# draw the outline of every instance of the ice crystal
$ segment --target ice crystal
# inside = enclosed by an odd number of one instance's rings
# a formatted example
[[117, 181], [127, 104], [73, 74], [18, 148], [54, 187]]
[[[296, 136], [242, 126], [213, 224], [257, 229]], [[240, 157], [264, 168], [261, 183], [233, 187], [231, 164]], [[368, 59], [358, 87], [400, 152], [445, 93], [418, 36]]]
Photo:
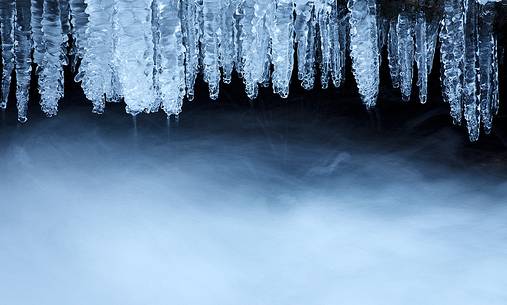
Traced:
[[486, 133], [491, 132], [493, 116], [498, 112], [499, 102], [497, 39], [494, 29], [497, 1], [485, 0], [442, 0], [442, 17], [430, 17], [428, 11], [403, 7], [393, 16], [380, 15], [382, 2], [373, 0], [134, 0], [8, 0], [0, 2], [0, 32], [3, 70], [1, 83], [0, 108], [7, 107], [13, 72], [16, 76], [16, 94], [19, 122], [27, 121], [32, 64], [36, 64], [41, 107], [48, 116], [56, 115], [63, 94], [63, 67], [69, 65], [96, 113], [103, 113], [107, 102], [125, 101], [127, 112], [134, 114], [163, 110], [169, 115], [180, 114], [184, 99], [193, 100], [196, 79], [200, 72], [209, 89], [209, 97], [219, 99], [222, 83], [229, 84], [235, 72], [243, 80], [247, 97], [257, 98], [260, 86], [272, 86], [273, 92], [284, 98], [288, 97], [294, 71], [304, 89], [336, 87], [340, 87], [345, 78], [347, 55], [351, 58], [352, 70], [358, 91], [366, 107], [374, 107], [379, 93], [379, 74], [383, 47], [387, 48], [389, 70], [393, 87], [400, 89], [403, 100], [409, 101], [413, 93], [412, 83], [416, 77], [420, 103], [428, 101], [428, 83], [439, 39], [440, 73], [444, 100], [449, 104], [454, 123], [465, 121], [471, 140], [478, 140], [482, 126]]

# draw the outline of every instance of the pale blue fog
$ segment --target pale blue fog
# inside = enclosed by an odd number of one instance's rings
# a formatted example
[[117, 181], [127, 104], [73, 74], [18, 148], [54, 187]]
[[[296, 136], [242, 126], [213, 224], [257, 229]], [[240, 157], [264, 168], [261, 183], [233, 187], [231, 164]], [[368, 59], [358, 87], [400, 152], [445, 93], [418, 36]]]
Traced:
[[67, 110], [54, 119], [33, 119], [29, 125], [16, 125], [15, 117], [4, 119], [0, 135], [0, 304], [16, 305], [141, 304], [250, 305], [405, 304], [502, 305], [507, 303], [507, 186], [501, 157], [505, 154], [476, 151], [466, 146], [466, 138], [460, 131], [445, 128], [414, 140], [411, 134], [392, 132], [376, 133], [369, 127], [359, 127], [346, 118], [330, 121], [281, 108], [273, 112], [234, 110], [218, 111], [190, 110], [177, 121], [167, 123], [164, 117], [142, 117], [134, 124], [131, 118], [114, 113], [102, 116]]

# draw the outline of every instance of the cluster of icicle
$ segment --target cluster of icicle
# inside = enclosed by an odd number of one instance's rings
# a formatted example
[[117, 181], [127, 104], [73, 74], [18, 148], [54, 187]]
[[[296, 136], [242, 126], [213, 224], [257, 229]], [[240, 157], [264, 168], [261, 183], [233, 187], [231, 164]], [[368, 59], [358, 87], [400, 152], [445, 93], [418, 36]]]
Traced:
[[[381, 49], [387, 47], [390, 72], [394, 87], [400, 88], [404, 100], [410, 99], [416, 64], [420, 103], [427, 101], [427, 84], [438, 40], [440, 45], [442, 86], [445, 99], [450, 105], [452, 118], [457, 125], [465, 118], [471, 140], [478, 140], [481, 123], [487, 133], [491, 130], [492, 118], [498, 110], [498, 68], [496, 39], [493, 29], [495, 14], [494, 3], [484, 0], [444, 0], [443, 17], [438, 20], [429, 19], [425, 13], [404, 11], [392, 20], [379, 16], [377, 0], [349, 0], [346, 5], [333, 0], [1, 0], [0, 15], [3, 66], [1, 107], [6, 107], [13, 69], [17, 77], [16, 92], [19, 122], [26, 121], [32, 61], [36, 65], [42, 110], [49, 116], [55, 115], [63, 92], [63, 66], [70, 65], [88, 98], [93, 104], [93, 112], [104, 112], [105, 103], [123, 100], [129, 113], [152, 112], [162, 109], [169, 115], [180, 113], [184, 98], [193, 99], [196, 74], [202, 73], [212, 99], [219, 97], [220, 82], [229, 83], [234, 69], [243, 80], [248, 97], [253, 99], [257, 96], [259, 86], [272, 86], [273, 92], [287, 98], [293, 69], [297, 69], [298, 78], [305, 90], [313, 88], [317, 78], [322, 88], [327, 88], [330, 83], [339, 88], [344, 79], [344, 67], [347, 54], [351, 55], [353, 71], [364, 105], [374, 107], [378, 96]], [[70, 36], [73, 42], [68, 52]]]

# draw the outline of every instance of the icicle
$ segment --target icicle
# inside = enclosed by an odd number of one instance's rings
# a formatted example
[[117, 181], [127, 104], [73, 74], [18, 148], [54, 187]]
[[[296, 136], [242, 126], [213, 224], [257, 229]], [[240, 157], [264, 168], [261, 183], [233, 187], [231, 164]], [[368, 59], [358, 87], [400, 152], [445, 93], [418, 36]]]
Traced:
[[114, 73], [112, 69], [113, 63], [113, 36], [112, 19], [114, 8], [114, 0], [87, 0], [87, 6], [85, 12], [89, 17], [87, 27], [85, 33], [85, 39], [86, 43], [83, 56], [80, 67], [80, 71], [75, 80], [82, 81], [82, 87], [87, 98], [93, 102], [93, 113], [103, 113], [105, 105], [105, 97], [114, 95], [112, 87], [112, 82]]
[[[417, 66], [417, 83], [421, 104], [428, 100], [428, 80], [433, 64], [438, 37], [440, 42], [442, 88], [445, 102], [449, 102], [454, 123], [459, 124], [464, 116], [472, 142], [479, 137], [481, 121], [486, 133], [491, 131], [493, 118], [499, 107], [497, 41], [494, 31], [495, 0], [442, 0], [443, 20], [430, 19], [423, 11], [403, 11], [392, 21], [377, 13], [377, 0], [190, 0], [14, 0], [0, 2], [0, 28], [3, 68], [0, 108], [6, 107], [13, 69], [17, 76], [17, 102], [20, 122], [26, 121], [31, 69], [31, 51], [37, 68], [42, 109], [50, 116], [56, 114], [59, 100], [63, 97], [63, 67], [71, 57], [71, 67], [96, 113], [104, 112], [105, 102], [124, 100], [130, 114], [163, 110], [169, 115], [180, 113], [185, 93], [189, 100], [193, 99], [196, 76], [201, 71], [212, 99], [218, 98], [220, 82], [231, 83], [234, 69], [243, 80], [247, 96], [252, 100], [258, 95], [259, 85], [266, 87], [272, 83], [274, 93], [287, 98], [297, 55], [297, 76], [303, 88], [312, 89], [318, 71], [322, 88], [328, 88], [330, 80], [336, 88], [344, 82], [346, 54], [350, 48], [352, 69], [363, 103], [369, 108], [377, 103], [382, 48], [387, 44], [390, 75], [394, 87], [400, 87], [403, 99], [407, 101], [411, 97], [414, 60]], [[68, 55], [68, 39], [71, 35], [74, 43]]]
[[186, 49], [185, 52], [185, 83], [188, 100], [193, 100], [194, 96], [194, 87], [199, 65], [199, 48], [200, 30], [197, 6], [195, 1], [187, 0], [189, 1], [181, 1], [181, 19], [183, 36], [182, 39]]
[[42, 22], [43, 8], [44, 0], [31, 0], [31, 20], [32, 38], [34, 51], [33, 56], [34, 63], [37, 64], [37, 72], [39, 72], [42, 62], [44, 55], [45, 49], [43, 35], [42, 26]]
[[61, 26], [59, 0], [44, 0], [42, 19], [42, 44], [44, 47], [41, 61], [38, 68], [39, 72], [39, 91], [41, 95], [41, 104], [43, 112], [50, 116], [56, 115], [58, 110], [58, 102], [63, 96], [63, 65], [66, 64], [64, 49], [68, 38], [63, 34]]
[[379, 58], [380, 56], [378, 47], [376, 11], [376, 5], [374, 0], [349, 0], [348, 5], [350, 12], [350, 49], [352, 60], [353, 71], [363, 103], [368, 107], [373, 107], [376, 103], [379, 87]]
[[427, 23], [426, 18], [424, 12], [419, 12], [416, 17], [415, 32], [415, 37], [416, 45], [415, 56], [418, 72], [418, 77], [417, 84], [419, 88], [419, 98], [421, 103], [426, 103], [427, 99], [428, 88], [427, 88], [429, 69], [428, 47], [427, 28]]
[[288, 97], [289, 93], [289, 87], [293, 69], [294, 59], [294, 46], [293, 42], [294, 32], [293, 22], [294, 4], [293, 0], [281, 0], [277, 2], [273, 28], [273, 36], [272, 59], [274, 68], [273, 77], [273, 92], [284, 98]]
[[71, 52], [73, 56], [73, 60], [71, 64], [72, 71], [75, 71], [78, 59], [83, 57], [85, 42], [85, 32], [87, 28], [88, 18], [89, 17], [86, 11], [86, 5], [84, 0], [70, 0], [70, 11], [72, 28], [73, 44]]
[[492, 2], [480, 7], [480, 15], [478, 29], [478, 59], [480, 66], [480, 111], [484, 130], [487, 134], [491, 133], [493, 116], [497, 114], [499, 102], [498, 89], [498, 70], [497, 47], [497, 40], [493, 29], [495, 16], [494, 5]]
[[313, 88], [315, 77], [315, 43], [316, 29], [315, 6], [314, 1], [299, 0], [296, 4], [295, 37], [297, 42], [298, 77], [301, 82], [303, 88], [308, 90]]
[[331, 61], [332, 36], [333, 34], [331, 26], [334, 22], [331, 20], [333, 11], [333, 6], [336, 6], [336, 2], [333, 0], [325, 0], [319, 3], [318, 7], [316, 9], [317, 13], [318, 25], [320, 36], [320, 48], [321, 58], [320, 63], [321, 81], [321, 85], [323, 89], [328, 88], [330, 72], [332, 71]]
[[1, 85], [2, 94], [0, 102], [0, 109], [6, 109], [11, 81], [11, 75], [14, 69], [14, 32], [15, 0], [0, 1], [0, 27], [2, 47], [2, 61], [3, 65], [2, 86]]
[[[499, 94], [499, 78], [498, 71], [499, 67], [498, 52], [498, 47], [496, 37], [495, 37], [493, 46], [492, 51], [492, 66], [491, 89], [491, 112], [492, 116], [496, 116], [498, 113], [500, 105]], [[491, 120], [492, 122], [492, 117]]]
[[270, 37], [267, 26], [273, 23], [274, 13], [274, 3], [270, 0], [245, 0], [242, 7], [244, 15], [240, 23], [242, 30], [240, 39], [243, 44], [241, 51], [241, 59], [243, 63], [242, 70], [242, 74], [246, 89], [247, 96], [252, 100], [258, 95], [258, 85], [269, 79], [270, 73]]
[[340, 5], [334, 4], [332, 8], [331, 17], [331, 64], [332, 68], [331, 73], [334, 87], [339, 87], [345, 79], [345, 68], [349, 27], [349, 17], [348, 10]]
[[[388, 36], [390, 23], [389, 19], [382, 17], [384, 16], [378, 15], [377, 21], [378, 27], [378, 44], [379, 50], [382, 50], [386, 45], [388, 41]], [[382, 56], [380, 56], [380, 60], [382, 60]]]
[[151, 8], [152, 14], [151, 24], [152, 26], [153, 48], [153, 61], [154, 65], [153, 78], [153, 87], [155, 94], [155, 98], [158, 99], [157, 103], [161, 104], [160, 83], [159, 77], [161, 72], [161, 49], [160, 44], [161, 40], [160, 29], [160, 16], [161, 10], [165, 9], [166, 4], [157, 0], [152, 0]]
[[400, 84], [400, 70], [398, 62], [398, 42], [397, 23], [397, 19], [391, 21], [388, 36], [388, 58], [389, 68], [391, 79], [392, 84], [394, 88], [399, 88]]
[[272, 33], [271, 25], [274, 24], [275, 10], [275, 0], [263, 0], [258, 2], [258, 6], [263, 6], [262, 10], [256, 7], [257, 15], [262, 16], [262, 20], [258, 19], [260, 22], [257, 28], [262, 32], [261, 39], [262, 50], [259, 54], [260, 58], [259, 66], [263, 68], [259, 72], [259, 84], [264, 87], [268, 87], [270, 83], [271, 77], [271, 69], [272, 61], [271, 63], [272, 53], [272, 43], [271, 39]]
[[219, 48], [219, 62], [222, 69], [224, 83], [229, 84], [232, 79], [232, 72], [236, 64], [237, 55], [236, 55], [235, 38], [237, 34], [236, 22], [234, 15], [238, 7], [239, 1], [237, 0], [223, 0], [223, 5], [222, 14], [220, 20], [220, 35], [219, 39], [220, 43]]
[[69, 0], [59, 0], [60, 14], [60, 19], [62, 31], [63, 38], [65, 39], [64, 43], [62, 45], [64, 57], [63, 60], [65, 60], [65, 65], [69, 65], [69, 59], [67, 50], [69, 46], [69, 38], [72, 33], [71, 34], [70, 13], [70, 7]]
[[[257, 13], [258, 16], [262, 16], [262, 21], [259, 24], [256, 28], [261, 29], [262, 34], [261, 39], [262, 50], [259, 54], [260, 58], [259, 66], [263, 68], [259, 72], [259, 84], [264, 87], [268, 87], [270, 83], [271, 78], [272, 52], [272, 43], [271, 39], [272, 35], [272, 30], [271, 25], [274, 24], [275, 12], [275, 0], [263, 0], [258, 2], [258, 6], [263, 6], [263, 9], [256, 8]], [[257, 19], [260, 21], [261, 19]]]
[[184, 48], [182, 43], [181, 26], [178, 16], [179, 8], [179, 2], [176, 0], [156, 0], [154, 6], [158, 21], [158, 30], [156, 34], [159, 38], [158, 53], [156, 65], [156, 70], [158, 75], [159, 91], [163, 109], [169, 115], [177, 115], [181, 112], [182, 102], [185, 92]]
[[30, 8], [30, 0], [16, 0], [16, 13], [15, 40], [16, 47], [15, 52], [17, 87], [16, 93], [18, 113], [18, 121], [23, 123], [27, 121], [27, 110], [29, 98], [29, 93], [31, 73], [31, 45]]
[[203, 20], [204, 22], [202, 42], [203, 47], [203, 65], [204, 79], [208, 84], [209, 88], [209, 92], [211, 99], [217, 99], [219, 94], [219, 86], [221, 78], [219, 66], [219, 49], [220, 11], [221, 9], [219, 0], [203, 0]]
[[117, 6], [117, 11], [115, 15], [116, 22], [119, 37], [116, 48], [115, 57], [114, 61], [117, 63], [119, 80], [122, 88], [122, 92], [127, 108], [127, 112], [133, 115], [136, 115], [144, 111], [150, 112], [158, 110], [158, 105], [153, 90], [153, 41], [151, 23], [151, 0], [116, 0]]
[[444, 16], [442, 22], [442, 28], [440, 34], [441, 50], [440, 48], [442, 73], [441, 74], [443, 93], [444, 99], [450, 104], [451, 114], [454, 124], [460, 124], [462, 119], [462, 111], [463, 107], [462, 102], [462, 88], [463, 66], [465, 38], [464, 31], [464, 8], [461, 0], [445, 0], [444, 4]]
[[412, 86], [413, 74], [414, 52], [414, 22], [411, 16], [407, 13], [404, 12], [399, 14], [397, 24], [398, 46], [398, 62], [400, 82], [400, 87], [403, 101], [407, 101], [410, 100]]
[[[106, 91], [106, 96], [107, 102], [119, 102], [124, 100], [123, 95], [123, 91], [122, 84], [120, 80], [119, 69], [120, 64], [121, 64], [119, 52], [120, 32], [120, 26], [118, 12], [118, 4], [117, 0], [113, 0], [114, 2], [113, 10], [113, 14], [110, 21], [112, 25], [112, 59], [111, 68], [112, 72], [111, 87], [111, 92], [108, 94]], [[152, 107], [157, 107], [157, 101], [154, 101]], [[145, 37], [148, 43], [150, 37]], [[149, 46], [147, 47], [148, 52], [150, 52]], [[150, 67], [146, 68], [149, 69]]]
[[238, 0], [235, 12], [234, 11], [233, 17], [235, 25], [234, 28], [234, 54], [235, 68], [236, 72], [241, 79], [242, 75], [243, 67], [242, 56], [242, 43], [241, 38], [243, 37], [242, 32], [243, 31], [242, 27], [243, 9], [242, 10], [244, 0]]
[[478, 140], [480, 133], [480, 108], [477, 89], [477, 77], [479, 72], [476, 68], [477, 34], [477, 5], [475, 0], [466, 0], [468, 1], [467, 5], [465, 23], [465, 46], [464, 67], [463, 88], [464, 112], [464, 116], [467, 123], [467, 127], [470, 139], [472, 141]]
[[252, 33], [254, 17], [254, 0], [243, 0], [238, 9], [239, 29], [240, 27], [238, 42], [240, 42], [241, 46], [238, 50], [239, 54], [238, 55], [239, 60], [238, 71], [239, 75], [243, 78], [243, 81], [246, 87], [245, 89], [248, 96], [254, 98], [257, 94], [257, 84], [248, 84], [252, 82], [247, 74], [247, 69], [251, 63], [249, 60], [254, 53], [255, 49], [252, 49], [253, 40], [254, 36], [250, 33]]

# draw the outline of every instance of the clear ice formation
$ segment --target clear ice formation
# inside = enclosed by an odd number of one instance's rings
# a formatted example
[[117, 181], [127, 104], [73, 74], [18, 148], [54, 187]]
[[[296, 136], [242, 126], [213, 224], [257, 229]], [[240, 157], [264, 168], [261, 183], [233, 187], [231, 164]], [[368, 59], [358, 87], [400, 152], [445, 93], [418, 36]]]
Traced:
[[464, 20], [465, 14], [464, 9], [465, 3], [461, 0], [446, 0], [444, 3], [444, 16], [442, 22], [440, 34], [441, 51], [441, 59], [442, 71], [441, 75], [444, 99], [450, 104], [451, 116], [455, 124], [461, 124], [463, 113], [463, 99], [462, 101], [463, 87], [464, 59], [465, 51], [465, 27]]
[[410, 98], [412, 89], [413, 69], [415, 47], [414, 38], [415, 19], [414, 21], [407, 13], [402, 13], [398, 15], [396, 27], [397, 27], [396, 31], [398, 36], [398, 65], [400, 88], [403, 100], [407, 102]]
[[350, 26], [350, 55], [352, 59], [352, 70], [357, 83], [359, 93], [362, 98], [364, 103], [368, 108], [372, 107], [376, 104], [379, 88], [380, 48], [379, 50], [378, 36], [377, 13], [377, 6], [375, 0], [348, 0], [348, 7], [350, 14], [349, 20]]
[[9, 92], [12, 72], [15, 66], [15, 55], [14, 46], [15, 42], [14, 31], [14, 24], [15, 2], [3, 1], [0, 4], [0, 26], [2, 46], [2, 61], [3, 65], [2, 82], [2, 92], [0, 105], [2, 108], [6, 108]]
[[[40, 62], [37, 67], [37, 71], [39, 78], [38, 86], [41, 97], [40, 103], [43, 111], [49, 116], [53, 116], [57, 114], [59, 101], [63, 96], [63, 66], [67, 64], [66, 56], [66, 52], [68, 36], [64, 34], [62, 24], [62, 12], [60, 8], [60, 1], [56, 0], [44, 0], [44, 1], [32, 1], [32, 5], [37, 2], [36, 9], [42, 8], [42, 16], [40, 24], [35, 26], [40, 27], [39, 39], [37, 43], [40, 48]], [[42, 6], [38, 4], [42, 2]]]
[[441, 65], [440, 75], [444, 99], [450, 106], [451, 116], [455, 124], [465, 122], [471, 141], [478, 140], [482, 128], [487, 133], [491, 132], [493, 116], [498, 112], [499, 98], [497, 40], [494, 30], [497, 0], [442, 0], [442, 17], [429, 16], [428, 12], [402, 8], [395, 17], [380, 17], [380, 2], [376, 0], [50, 0], [5, 0], [0, 2], [0, 34], [3, 72], [1, 82], [0, 107], [6, 109], [13, 72], [16, 73], [16, 96], [19, 122], [27, 121], [32, 64], [35, 64], [42, 110], [49, 116], [55, 115], [63, 95], [63, 67], [69, 65], [96, 113], [103, 113], [107, 102], [125, 101], [127, 112], [134, 114], [163, 110], [169, 115], [179, 115], [184, 99], [193, 100], [196, 77], [201, 73], [209, 89], [209, 95], [213, 100], [219, 97], [221, 82], [230, 83], [234, 71], [243, 79], [247, 96], [252, 99], [257, 98], [259, 86], [272, 86], [273, 92], [287, 98], [294, 71], [303, 88], [340, 86], [345, 80], [345, 64], [349, 54], [358, 91], [366, 107], [374, 107], [377, 101], [382, 48], [387, 48], [389, 70], [393, 87], [400, 89], [403, 100], [410, 100], [413, 90], [412, 85], [415, 77], [420, 103], [428, 101], [428, 80], [438, 45]]

